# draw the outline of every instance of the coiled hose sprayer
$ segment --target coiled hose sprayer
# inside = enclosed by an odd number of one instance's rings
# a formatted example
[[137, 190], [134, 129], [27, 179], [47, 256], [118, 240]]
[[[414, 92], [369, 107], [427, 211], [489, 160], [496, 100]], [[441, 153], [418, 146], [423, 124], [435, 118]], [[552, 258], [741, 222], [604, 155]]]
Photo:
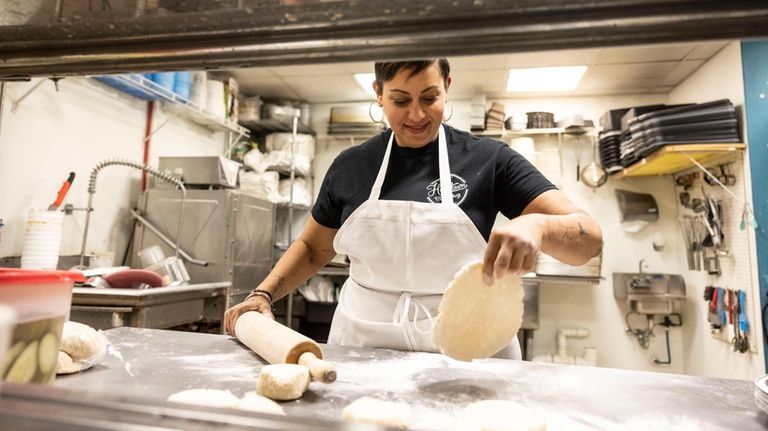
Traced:
[[181, 190], [182, 196], [175, 246], [175, 255], [178, 259], [179, 253], [179, 241], [181, 237], [182, 227], [186, 196], [186, 188], [181, 180], [169, 174], [160, 171], [152, 167], [126, 160], [117, 159], [101, 161], [92, 169], [89, 180], [88, 189], [89, 194], [83, 235], [81, 247], [79, 266], [83, 268], [84, 264], [86, 248], [90, 217], [92, 210], [93, 198], [96, 191], [96, 180], [99, 172], [107, 166], [125, 166], [134, 168], [145, 172], [167, 182], [177, 186]]

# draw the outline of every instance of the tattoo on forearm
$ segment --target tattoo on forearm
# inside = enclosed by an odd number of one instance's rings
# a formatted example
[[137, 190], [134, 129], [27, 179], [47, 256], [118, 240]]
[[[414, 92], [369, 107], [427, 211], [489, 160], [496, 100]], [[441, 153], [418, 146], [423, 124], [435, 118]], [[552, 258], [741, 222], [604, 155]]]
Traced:
[[284, 290], [285, 288], [284, 284], [285, 280], [285, 277], [281, 275], [276, 275], [277, 283], [275, 294], [275, 299], [280, 298], [282, 298], [285, 294]]
[[579, 221], [577, 223], [579, 227], [579, 235], [582, 239], [583, 238], [587, 236], [587, 233]]
[[572, 241], [576, 239], [570, 232], [572, 226], [566, 226], [561, 240], [563, 243], [567, 241], [565, 240]]

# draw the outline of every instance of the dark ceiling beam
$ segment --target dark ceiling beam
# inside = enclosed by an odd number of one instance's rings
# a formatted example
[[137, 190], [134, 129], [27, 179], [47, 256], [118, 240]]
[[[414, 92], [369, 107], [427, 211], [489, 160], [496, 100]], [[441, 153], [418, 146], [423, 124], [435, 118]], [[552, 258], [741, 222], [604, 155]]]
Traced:
[[364, 1], [311, 3], [300, 6], [277, 6], [238, 10], [229, 9], [149, 15], [136, 14], [134, 18], [90, 20], [62, 20], [47, 24], [0, 26], [0, 78], [105, 73], [148, 70], [209, 69], [391, 59], [497, 53], [719, 39], [768, 37], [768, 1], [678, 0], [605, 0], [582, 1], [524, 0], [512, 1], [490, 0], [415, 1], [410, 0], [368, 0]]

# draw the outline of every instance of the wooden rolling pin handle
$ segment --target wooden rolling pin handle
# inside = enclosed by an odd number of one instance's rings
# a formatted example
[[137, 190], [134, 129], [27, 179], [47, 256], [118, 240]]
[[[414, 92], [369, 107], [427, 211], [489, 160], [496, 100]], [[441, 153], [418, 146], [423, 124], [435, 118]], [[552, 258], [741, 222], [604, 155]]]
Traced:
[[311, 352], [305, 352], [298, 358], [298, 364], [302, 365], [308, 368], [311, 376], [316, 380], [326, 383], [331, 383], [335, 381], [337, 376], [335, 366], [330, 363], [318, 358]]

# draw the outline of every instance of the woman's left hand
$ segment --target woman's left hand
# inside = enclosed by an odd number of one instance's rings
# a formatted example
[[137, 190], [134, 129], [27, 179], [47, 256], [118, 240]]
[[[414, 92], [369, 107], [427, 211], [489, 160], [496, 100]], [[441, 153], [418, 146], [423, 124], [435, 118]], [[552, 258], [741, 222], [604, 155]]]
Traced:
[[527, 214], [511, 220], [501, 227], [492, 230], [484, 256], [483, 267], [483, 274], [484, 282], [488, 285], [493, 284], [494, 278], [500, 278], [508, 274], [522, 275], [533, 271], [541, 245], [544, 229], [542, 225], [543, 221], [540, 214]]

